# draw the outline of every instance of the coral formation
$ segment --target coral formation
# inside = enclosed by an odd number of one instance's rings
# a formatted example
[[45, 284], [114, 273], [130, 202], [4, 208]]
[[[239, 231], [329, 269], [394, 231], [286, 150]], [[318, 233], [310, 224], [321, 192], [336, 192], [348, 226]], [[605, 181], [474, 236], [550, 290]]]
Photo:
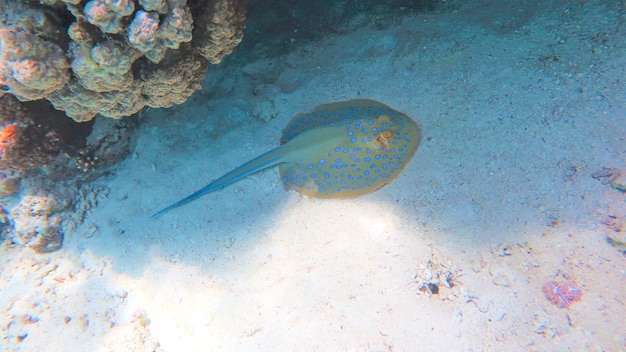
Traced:
[[43, 98], [48, 94], [63, 87], [69, 80], [68, 64], [64, 56], [63, 50], [55, 44], [46, 41], [36, 35], [19, 28], [12, 30], [0, 27], [0, 46], [2, 50], [0, 69], [0, 75], [2, 83], [10, 88], [10, 92], [22, 101], [37, 100]]
[[245, 19], [245, 0], [87, 0], [42, 0], [35, 2], [0, 0], [0, 49], [0, 97], [7, 92], [23, 102], [47, 99], [56, 108], [78, 122], [90, 121], [97, 114], [113, 118], [132, 115], [146, 106], [165, 107], [184, 102], [198, 88], [207, 68], [206, 60], [216, 65], [241, 41]]
[[242, 29], [245, 24], [245, 11], [246, 1], [241, 1], [208, 0], [202, 3], [197, 7], [198, 20], [195, 24], [193, 35], [198, 38], [198, 43], [197, 47], [198, 51], [205, 59], [214, 64], [218, 64], [227, 55], [231, 53], [234, 47], [238, 45], [242, 38]]
[[126, 17], [131, 15], [135, 9], [133, 0], [120, 0], [116, 1], [112, 0], [91, 0], [86, 2], [83, 11], [86, 18], [90, 23], [99, 28], [105, 33], [109, 33], [116, 34], [123, 30], [122, 21]]
[[12, 242], [29, 247], [38, 252], [42, 253], [54, 251], [61, 248], [64, 236], [61, 225], [61, 217], [56, 214], [68, 206], [68, 204], [60, 201], [50, 194], [37, 194], [25, 196], [20, 204], [11, 211], [11, 217], [13, 220]]

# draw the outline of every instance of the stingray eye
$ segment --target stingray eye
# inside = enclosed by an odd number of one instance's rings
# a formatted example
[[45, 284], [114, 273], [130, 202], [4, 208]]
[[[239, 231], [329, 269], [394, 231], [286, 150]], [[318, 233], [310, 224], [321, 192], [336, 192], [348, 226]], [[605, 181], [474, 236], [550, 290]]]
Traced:
[[380, 147], [386, 147], [389, 145], [388, 140], [392, 137], [392, 133], [391, 132], [386, 130], [387, 131], [382, 131], [376, 138], [376, 140]]

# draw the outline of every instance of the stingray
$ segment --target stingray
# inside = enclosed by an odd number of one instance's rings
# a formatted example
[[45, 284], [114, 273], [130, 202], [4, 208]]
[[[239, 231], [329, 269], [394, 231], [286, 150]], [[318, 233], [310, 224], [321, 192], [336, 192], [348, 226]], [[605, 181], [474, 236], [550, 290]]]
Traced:
[[312, 112], [299, 114], [293, 118], [283, 131], [280, 146], [249, 161], [182, 199], [153, 214], [152, 218], [157, 216], [206, 194], [222, 188], [261, 170], [278, 165], [282, 182], [287, 188], [315, 198], [354, 198], [370, 193], [393, 181], [406, 166], [414, 154], [420, 141], [420, 130], [417, 124], [406, 115], [376, 101], [363, 99], [319, 105]]

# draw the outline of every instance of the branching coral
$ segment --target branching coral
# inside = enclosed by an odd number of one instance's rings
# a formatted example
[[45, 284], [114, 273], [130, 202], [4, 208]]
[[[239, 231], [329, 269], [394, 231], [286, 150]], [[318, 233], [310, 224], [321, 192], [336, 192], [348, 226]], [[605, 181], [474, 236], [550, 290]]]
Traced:
[[163, 107], [184, 102], [199, 86], [207, 67], [205, 60], [217, 64], [241, 41], [245, 17], [245, 0], [87, 0], [41, 0], [37, 3], [0, 0], [0, 96], [7, 92], [23, 102], [46, 99], [76, 121], [89, 121], [97, 114], [115, 118], [132, 115], [145, 106]]

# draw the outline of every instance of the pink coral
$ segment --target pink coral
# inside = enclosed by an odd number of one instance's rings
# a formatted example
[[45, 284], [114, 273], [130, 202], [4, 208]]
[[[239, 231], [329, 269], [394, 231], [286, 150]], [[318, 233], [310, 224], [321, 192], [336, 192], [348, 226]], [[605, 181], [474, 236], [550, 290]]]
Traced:
[[552, 281], [544, 284], [542, 289], [547, 299], [551, 302], [556, 305], [560, 308], [568, 308], [574, 302], [581, 300], [582, 292], [580, 288], [578, 288], [575, 282], [567, 282], [562, 284]]

